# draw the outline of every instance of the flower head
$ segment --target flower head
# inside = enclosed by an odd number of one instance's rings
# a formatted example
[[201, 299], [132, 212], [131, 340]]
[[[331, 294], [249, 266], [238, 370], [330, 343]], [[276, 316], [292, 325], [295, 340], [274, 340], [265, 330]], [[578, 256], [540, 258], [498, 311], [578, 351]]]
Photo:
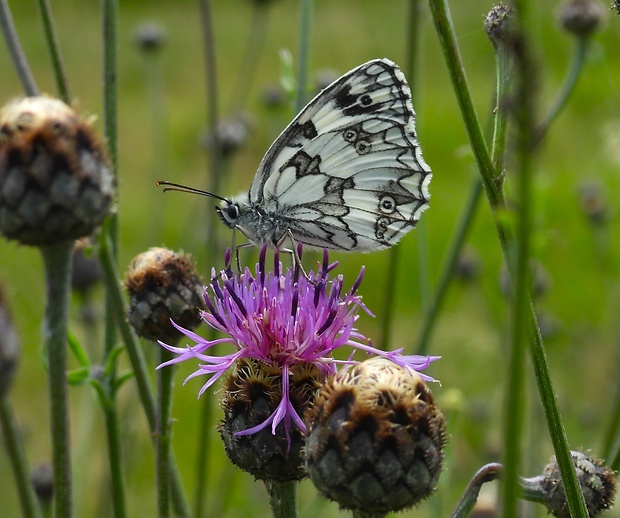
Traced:
[[[262, 248], [254, 276], [247, 267], [239, 276], [227, 269], [216, 276], [214, 271], [212, 283], [205, 290], [206, 311], [201, 312], [202, 319], [211, 327], [225, 334], [224, 338], [208, 340], [175, 324], [178, 330], [196, 343], [185, 347], [174, 347], [160, 341], [161, 345], [178, 356], [158, 368], [192, 359], [202, 362], [194, 373], [190, 374], [186, 380], [203, 375], [211, 376], [200, 390], [199, 396], [240, 359], [257, 360], [270, 367], [276, 367], [281, 377], [281, 398], [276, 408], [266, 420], [253, 427], [237, 432], [237, 436], [255, 433], [270, 425], [274, 434], [278, 425], [282, 422], [288, 439], [292, 423], [303, 432], [307, 427], [291, 402], [289, 388], [293, 367], [305, 365], [314, 366], [323, 378], [336, 373], [338, 365], [358, 363], [352, 359], [338, 360], [332, 355], [335, 350], [346, 345], [367, 353], [382, 356], [407, 369], [417, 371], [425, 368], [438, 357], [401, 355], [402, 349], [386, 352], [371, 346], [366, 338], [354, 328], [360, 308], [369, 313], [357, 292], [363, 276], [363, 269], [353, 286], [345, 292], [342, 274], [330, 279], [330, 273], [338, 263], [329, 264], [326, 250], [320, 272], [300, 276], [300, 266], [283, 271], [277, 253], [274, 258], [274, 269], [268, 272], [265, 266], [266, 248]], [[208, 351], [214, 344], [233, 344], [235, 351], [221, 356], [209, 355]], [[419, 374], [424, 380], [435, 381], [431, 377]]]

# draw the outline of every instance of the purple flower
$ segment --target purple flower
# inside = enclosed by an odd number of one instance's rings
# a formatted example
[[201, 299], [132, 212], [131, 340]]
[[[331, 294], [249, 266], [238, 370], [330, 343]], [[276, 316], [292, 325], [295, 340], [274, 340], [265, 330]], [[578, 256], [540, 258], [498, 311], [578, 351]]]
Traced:
[[[258, 425], [238, 433], [243, 436], [255, 433], [271, 424], [273, 434], [282, 421], [288, 438], [292, 422], [304, 432], [307, 428], [289, 400], [289, 379], [291, 367], [297, 364], [314, 364], [324, 377], [335, 374], [338, 365], [359, 363], [351, 359], [339, 360], [333, 357], [333, 351], [345, 345], [372, 354], [384, 357], [405, 368], [417, 371], [425, 368], [439, 356], [401, 355], [402, 349], [388, 352], [372, 347], [368, 340], [353, 327], [360, 308], [370, 314], [356, 293], [362, 279], [364, 269], [350, 290], [344, 291], [342, 274], [330, 280], [328, 276], [338, 263], [329, 264], [325, 250], [321, 272], [301, 276], [299, 266], [282, 271], [277, 252], [274, 258], [274, 270], [266, 273], [265, 262], [266, 248], [263, 247], [254, 277], [248, 268], [239, 276], [228, 270], [215, 275], [204, 293], [207, 311], [201, 311], [201, 318], [213, 328], [227, 335], [223, 338], [208, 340], [189, 330], [172, 323], [181, 332], [196, 343], [185, 347], [174, 347], [160, 341], [161, 346], [179, 356], [162, 364], [158, 368], [192, 359], [200, 360], [198, 370], [188, 376], [185, 381], [203, 375], [211, 376], [199, 391], [199, 397], [240, 358], [252, 358], [282, 369], [282, 400], [268, 419]], [[231, 343], [236, 351], [222, 356], [215, 356], [206, 354], [213, 345]], [[425, 381], [436, 381], [429, 376], [420, 374]]]

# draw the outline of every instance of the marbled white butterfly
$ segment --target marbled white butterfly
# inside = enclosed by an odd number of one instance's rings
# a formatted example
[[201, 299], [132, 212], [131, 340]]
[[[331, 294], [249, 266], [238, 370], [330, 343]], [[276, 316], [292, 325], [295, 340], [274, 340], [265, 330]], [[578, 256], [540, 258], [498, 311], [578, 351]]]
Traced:
[[410, 89], [401, 70], [389, 59], [378, 59], [366, 63], [350, 71], [322, 91], [306, 106], [273, 143], [260, 164], [249, 191], [230, 199], [170, 182], [158, 182], [165, 185], [222, 199], [218, 212], [223, 222], [232, 229], [238, 229], [255, 245], [267, 244], [280, 249], [287, 239], [313, 247], [366, 252], [384, 249], [396, 244], [417, 222], [428, 205], [431, 170], [424, 160], [415, 133], [415, 114], [412, 106]]

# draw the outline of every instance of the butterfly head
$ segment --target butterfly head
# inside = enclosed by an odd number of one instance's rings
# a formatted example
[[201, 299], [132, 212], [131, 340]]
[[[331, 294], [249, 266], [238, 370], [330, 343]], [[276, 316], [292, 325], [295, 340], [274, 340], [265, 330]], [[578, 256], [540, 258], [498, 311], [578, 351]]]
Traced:
[[236, 201], [232, 200], [222, 200], [219, 207], [216, 207], [216, 210], [222, 222], [230, 228], [236, 228], [240, 215], [240, 210], [239, 205]]

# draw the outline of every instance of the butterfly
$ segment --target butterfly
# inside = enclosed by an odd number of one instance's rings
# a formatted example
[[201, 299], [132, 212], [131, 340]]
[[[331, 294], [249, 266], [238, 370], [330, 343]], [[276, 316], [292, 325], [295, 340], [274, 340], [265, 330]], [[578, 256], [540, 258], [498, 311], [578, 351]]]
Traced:
[[311, 247], [363, 252], [382, 250], [394, 245], [417, 224], [429, 201], [428, 189], [432, 174], [422, 155], [415, 132], [415, 115], [411, 100], [411, 92], [404, 75], [397, 65], [387, 59], [377, 59], [361, 65], [345, 74], [323, 90], [300, 112], [269, 148], [258, 169], [249, 191], [229, 199], [204, 191], [165, 181], [157, 183], [168, 186], [165, 190], [183, 190], [211, 196], [221, 200], [218, 212], [223, 222], [232, 229], [237, 229], [249, 239], [250, 243], [259, 246], [267, 244], [279, 250], [287, 240]]

